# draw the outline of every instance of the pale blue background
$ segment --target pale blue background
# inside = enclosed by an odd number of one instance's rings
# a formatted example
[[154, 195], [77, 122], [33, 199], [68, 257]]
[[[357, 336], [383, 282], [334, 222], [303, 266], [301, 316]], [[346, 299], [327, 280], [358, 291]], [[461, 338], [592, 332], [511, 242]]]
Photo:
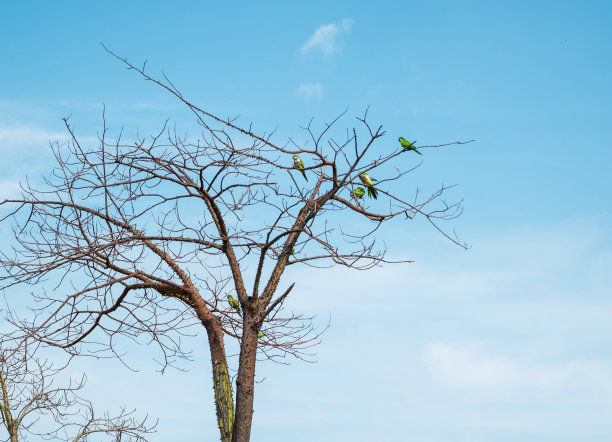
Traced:
[[[424, 164], [406, 180], [411, 194], [416, 186], [430, 191], [440, 184], [460, 184], [450, 195], [464, 199], [465, 214], [451, 225], [473, 247], [467, 252], [443, 239], [425, 223], [393, 224], [379, 232], [394, 257], [415, 259], [416, 263], [359, 273], [337, 269], [288, 274], [283, 283], [298, 282], [290, 304], [295, 311], [319, 315], [319, 324], [331, 317], [331, 326], [317, 350], [318, 364], [258, 365], [253, 441], [594, 441], [612, 440], [612, 227], [611, 197], [612, 9], [608, 1], [344, 2], [179, 2], [15, 2], [0, 3], [0, 196], [12, 195], [26, 173], [35, 181], [52, 166], [47, 141], [66, 138], [60, 117], [69, 115], [82, 139], [94, 142], [104, 102], [112, 131], [124, 127], [127, 135], [158, 128], [167, 116], [189, 125], [188, 114], [169, 96], [131, 73], [101, 49], [100, 42], [139, 65], [147, 58], [149, 71], [160, 77], [163, 70], [190, 100], [221, 116], [236, 116], [263, 132], [277, 128], [277, 140], [296, 135], [312, 115], [327, 121], [348, 107], [350, 115], [360, 115], [369, 104], [372, 122], [384, 124], [392, 147], [400, 134], [428, 145], [475, 138], [477, 142], [455, 148], [424, 151]], [[88, 394], [102, 409], [126, 405], [160, 418], [156, 441], [217, 440], [208, 359], [203, 338], [189, 344], [201, 348], [183, 372], [156, 373], [145, 348], [127, 349], [140, 372], [133, 375], [117, 363], [81, 361], [72, 370], [88, 372]], [[307, 42], [324, 25], [329, 32], [308, 48]]]

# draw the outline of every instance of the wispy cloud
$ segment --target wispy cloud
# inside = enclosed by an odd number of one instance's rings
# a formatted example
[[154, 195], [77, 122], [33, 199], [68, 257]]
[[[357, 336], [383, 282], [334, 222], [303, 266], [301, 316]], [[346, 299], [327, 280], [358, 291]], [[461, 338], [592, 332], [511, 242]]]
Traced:
[[574, 359], [553, 362], [541, 360], [537, 357], [522, 355], [505, 354], [501, 351], [494, 352], [477, 342], [450, 343], [446, 342], [436, 342], [427, 345], [422, 355], [422, 360], [435, 381], [446, 387], [465, 389], [474, 394], [479, 392], [487, 395], [493, 392], [509, 397], [533, 394], [581, 390], [591, 392], [598, 392], [608, 396], [612, 391], [612, 367], [609, 360], [585, 359]]
[[16, 125], [0, 126], [0, 151], [6, 151], [10, 149], [29, 147], [47, 147], [50, 141], [66, 139], [67, 137], [66, 133], [50, 131], [42, 128], [31, 125], [17, 124]]
[[18, 181], [14, 181], [0, 180], [0, 200], [7, 198], [15, 197], [20, 195], [21, 188]]
[[300, 97], [306, 101], [310, 101], [312, 99], [321, 100], [323, 96], [323, 87], [321, 83], [301, 83], [297, 88], [296, 92]]
[[306, 43], [301, 46], [300, 51], [302, 55], [304, 55], [318, 48], [324, 55], [329, 56], [341, 51], [341, 46], [339, 40], [340, 35], [348, 32], [351, 28], [354, 22], [351, 18], [345, 18], [338, 24], [334, 23], [322, 25], [317, 29]]

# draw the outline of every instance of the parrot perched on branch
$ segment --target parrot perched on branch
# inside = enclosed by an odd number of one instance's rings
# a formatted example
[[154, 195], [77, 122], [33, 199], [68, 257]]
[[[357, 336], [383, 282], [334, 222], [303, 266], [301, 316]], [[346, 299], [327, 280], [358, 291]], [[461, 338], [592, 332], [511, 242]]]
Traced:
[[359, 177], [364, 185], [367, 187], [368, 197], [372, 198], [377, 199], [378, 192], [373, 186], [373, 182], [371, 178], [365, 172], [361, 174], [360, 173]]
[[294, 168], [299, 169], [302, 174], [306, 180], [307, 182], [308, 180], [308, 179], [305, 173], [304, 168], [304, 164], [303, 162], [298, 155], [293, 155], [293, 160]]
[[414, 145], [414, 143], [417, 141], [411, 142], [402, 137], [399, 137], [398, 141], [400, 142], [404, 150], [413, 151], [420, 155], [422, 155], [422, 153], [418, 151]]
[[230, 305], [230, 307], [236, 310], [240, 317], [242, 317], [241, 313], [240, 306], [237, 300], [230, 294], [229, 296], [228, 294], [228, 301]]
[[352, 194], [354, 198], [358, 199], [362, 199], [365, 194], [365, 191], [363, 187], [357, 187], [356, 189], [352, 191]]

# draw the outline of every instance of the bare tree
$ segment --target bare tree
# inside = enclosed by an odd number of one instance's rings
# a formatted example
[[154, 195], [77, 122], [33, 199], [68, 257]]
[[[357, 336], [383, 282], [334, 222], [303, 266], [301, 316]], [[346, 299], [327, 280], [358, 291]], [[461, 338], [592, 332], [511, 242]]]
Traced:
[[154, 431], [155, 424], [149, 425], [146, 417], [140, 421], [136, 419], [133, 411], [122, 408], [117, 415], [104, 414], [100, 416], [96, 415], [92, 403], [80, 396], [79, 391], [85, 386], [85, 375], [77, 383], [70, 379], [65, 386], [56, 386], [55, 384], [65, 366], [55, 368], [49, 363], [29, 354], [23, 346], [11, 347], [7, 345], [11, 340], [3, 339], [0, 348], [0, 410], [1, 422], [8, 435], [8, 442], [28, 441], [28, 436], [35, 436], [35, 440], [63, 440], [72, 442], [92, 440], [94, 434], [104, 434], [116, 441], [146, 441], [145, 435]]
[[[0, 278], [4, 285], [55, 283], [53, 290], [37, 292], [38, 314], [27, 321], [14, 321], [32, 339], [78, 354], [89, 351], [101, 355], [120, 356], [116, 343], [123, 338], [155, 343], [160, 351], [162, 368], [187, 355], [181, 345], [181, 336], [196, 324], [205, 327], [212, 364], [215, 403], [222, 442], [249, 441], [252, 422], [255, 370], [258, 352], [265, 357], [303, 356], [308, 347], [317, 343], [319, 335], [307, 317], [284, 313], [283, 303], [296, 283], [280, 283], [288, 265], [332, 266], [337, 265], [364, 270], [388, 262], [375, 236], [382, 223], [395, 219], [408, 221], [421, 216], [443, 235], [462, 246], [456, 236], [447, 233], [439, 223], [460, 215], [460, 202], [448, 204], [442, 198], [448, 188], [443, 186], [424, 197], [417, 189], [413, 196], [397, 186], [411, 169], [405, 166], [412, 151], [378, 142], [386, 134], [381, 126], [371, 126], [366, 114], [356, 119], [356, 127], [338, 130], [345, 112], [317, 132], [312, 121], [303, 129], [307, 141], [272, 142], [271, 134], [259, 134], [233, 120], [220, 118], [189, 102], [169, 80], [158, 81], [142, 69], [113, 54], [129, 68], [174, 95], [192, 111], [202, 135], [193, 141], [167, 124], [156, 133], [127, 143], [119, 136], [111, 140], [105, 117], [97, 146], [83, 146], [69, 120], [63, 119], [72, 142], [54, 147], [57, 166], [42, 190], [25, 185], [21, 197], [0, 203], [7, 210], [2, 219], [13, 218], [17, 247], [1, 256], [4, 273]], [[239, 348], [234, 398], [226, 348], [225, 337], [237, 340]], [[363, 173], [378, 177], [366, 190], [379, 192], [377, 200], [363, 197]], [[297, 171], [292, 156], [299, 155], [306, 167]], [[229, 294], [237, 298], [238, 307], [234, 308], [226, 301]], [[350, 223], [359, 223], [359, 228], [341, 229]]]

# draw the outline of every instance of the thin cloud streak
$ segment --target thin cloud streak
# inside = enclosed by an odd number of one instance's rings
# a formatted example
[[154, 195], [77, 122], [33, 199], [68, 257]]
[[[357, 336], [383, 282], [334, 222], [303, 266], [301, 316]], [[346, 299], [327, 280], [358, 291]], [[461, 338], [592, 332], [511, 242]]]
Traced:
[[553, 363], [530, 358], [496, 353], [488, 349], [480, 342], [466, 342], [460, 343], [434, 342], [426, 346], [422, 355], [422, 359], [428, 372], [435, 382], [447, 387], [467, 390], [471, 393], [491, 394], [492, 390], [497, 394], [503, 393], [515, 397], [540, 393], [549, 394], [554, 391], [570, 393], [575, 390], [598, 391], [605, 395], [612, 393], [612, 365], [609, 360], [585, 359], [574, 359]]
[[0, 183], [0, 201], [20, 196], [21, 187], [18, 181], [8, 181], [2, 180]]
[[5, 152], [12, 149], [27, 147], [48, 147], [49, 143], [58, 140], [64, 140], [67, 138], [66, 133], [50, 131], [36, 126], [20, 124], [6, 126], [0, 126], [0, 151]]
[[321, 83], [301, 83], [298, 87], [296, 91], [297, 95], [305, 101], [310, 101], [311, 99], [320, 100], [323, 98], [323, 87]]
[[317, 29], [306, 43], [301, 46], [300, 51], [302, 55], [305, 55], [313, 50], [318, 49], [326, 56], [330, 56], [340, 52], [341, 50], [341, 46], [338, 37], [342, 34], [349, 32], [354, 22], [354, 20], [350, 18], [346, 18], [341, 21], [340, 26], [335, 23], [322, 25]]

